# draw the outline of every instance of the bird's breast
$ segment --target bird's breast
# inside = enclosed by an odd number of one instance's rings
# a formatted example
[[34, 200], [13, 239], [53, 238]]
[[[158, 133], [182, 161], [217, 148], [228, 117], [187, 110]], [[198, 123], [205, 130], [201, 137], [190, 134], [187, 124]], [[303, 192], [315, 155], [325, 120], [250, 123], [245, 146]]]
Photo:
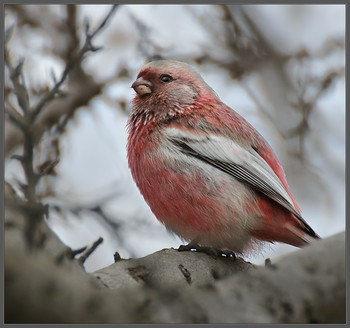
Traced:
[[169, 228], [176, 231], [178, 227], [184, 227], [198, 231], [207, 231], [216, 227], [231, 226], [233, 218], [241, 218], [245, 220], [244, 210], [246, 202], [251, 203], [254, 195], [251, 190], [225, 173], [200, 160], [182, 153], [169, 146], [165, 140], [157, 133], [148, 135], [147, 141], [140, 145], [135, 141], [134, 147], [131, 151], [132, 155], [130, 166], [133, 177], [141, 193], [155, 215], [162, 222]]

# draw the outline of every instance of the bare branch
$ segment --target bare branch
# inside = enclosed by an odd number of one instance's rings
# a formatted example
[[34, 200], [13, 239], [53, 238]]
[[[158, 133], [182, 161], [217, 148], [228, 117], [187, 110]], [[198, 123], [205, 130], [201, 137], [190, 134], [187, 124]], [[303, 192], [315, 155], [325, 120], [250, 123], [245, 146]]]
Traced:
[[[93, 38], [105, 27], [107, 23], [110, 19], [117, 9], [119, 5], [118, 4], [114, 4], [116, 5], [113, 5], [110, 11], [105, 18], [100, 24], [95, 31], [91, 34], [90, 35], [87, 33], [87, 37], [88, 35], [90, 36], [86, 39], [91, 41], [92, 39]], [[88, 32], [88, 28], [87, 31]]]
[[81, 62], [86, 54], [90, 51], [96, 51], [102, 48], [92, 46], [92, 40], [106, 25], [109, 20], [112, 16], [116, 9], [117, 9], [118, 5], [113, 5], [110, 11], [102, 22], [93, 33], [90, 34], [88, 24], [86, 24], [86, 38], [83, 47], [79, 50], [77, 54], [70, 59], [66, 64], [65, 68], [62, 73], [60, 78], [54, 86], [42, 99], [32, 110], [32, 121], [33, 123], [48, 102], [54, 99], [63, 83], [65, 82], [70, 72], [74, 66]]
[[[12, 35], [13, 27], [8, 29], [5, 36], [6, 40], [5, 49], [5, 62], [10, 74], [10, 79], [14, 87], [14, 92], [16, 96], [18, 103], [22, 110], [22, 114], [9, 110], [6, 111], [6, 116], [13, 124], [19, 128], [22, 134], [23, 142], [23, 155], [14, 157], [21, 162], [24, 171], [26, 183], [19, 182], [25, 198], [22, 202], [25, 208], [24, 212], [27, 219], [25, 223], [26, 227], [24, 232], [28, 247], [39, 246], [44, 242], [45, 238], [37, 234], [37, 229], [45, 214], [45, 208], [40, 202], [36, 193], [36, 189], [38, 182], [42, 177], [51, 172], [58, 162], [58, 159], [45, 161], [39, 168], [39, 172], [36, 172], [34, 165], [34, 151], [37, 141], [37, 132], [34, 124], [38, 116], [49, 102], [55, 98], [66, 96], [61, 90], [62, 85], [67, 79], [71, 71], [75, 69], [79, 72], [79, 64], [83, 60], [86, 53], [97, 50], [97, 48], [92, 46], [92, 38], [100, 32], [107, 23], [117, 7], [115, 4], [108, 14], [94, 32], [86, 34], [86, 39], [84, 45], [76, 54], [74, 50], [78, 47], [78, 43], [74, 42], [73, 54], [70, 59], [66, 61], [66, 65], [59, 79], [55, 83], [54, 87], [46, 93], [43, 97], [34, 107], [30, 107], [28, 91], [24, 82], [23, 69], [23, 60], [19, 62], [16, 67], [12, 64], [11, 57], [8, 48], [8, 43]], [[74, 30], [75, 20], [75, 6], [67, 6], [71, 23], [70, 28]], [[75, 102], [75, 108], [80, 104]]]
[[92, 246], [87, 249], [86, 250], [80, 258], [79, 256], [79, 263], [84, 264], [87, 259], [97, 248], [103, 241], [103, 238], [101, 237], [93, 243]]
[[22, 155], [20, 155], [14, 154], [16, 155], [13, 155], [12, 154], [11, 159], [14, 159], [20, 162], [23, 162], [24, 159]]
[[10, 112], [9, 110], [5, 110], [5, 117], [9, 119], [13, 124], [21, 130], [23, 131], [25, 127], [24, 128], [23, 118], [19, 116], [16, 112]]
[[4, 49], [4, 58], [6, 66], [8, 69], [10, 74], [10, 78], [14, 87], [14, 92], [16, 96], [19, 105], [25, 114], [30, 106], [29, 102], [29, 98], [26, 86], [25, 87], [24, 79], [22, 71], [23, 65], [23, 60], [18, 63], [15, 68], [12, 63], [11, 58], [8, 47], [8, 43], [12, 34], [13, 28], [14, 27], [10, 27], [6, 32], [6, 41]]
[[39, 175], [41, 177], [48, 174], [56, 167], [60, 160], [56, 159], [52, 161], [47, 161], [40, 165], [39, 170], [38, 176]]

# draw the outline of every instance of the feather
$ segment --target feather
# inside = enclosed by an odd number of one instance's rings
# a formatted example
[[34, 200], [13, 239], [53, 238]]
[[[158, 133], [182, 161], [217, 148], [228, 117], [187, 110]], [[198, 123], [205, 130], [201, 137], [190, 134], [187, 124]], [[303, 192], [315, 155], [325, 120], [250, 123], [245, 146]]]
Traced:
[[172, 146], [183, 153], [201, 160], [219, 169], [252, 188], [259, 191], [288, 210], [293, 214], [301, 221], [308, 232], [314, 234], [312, 230], [295, 207], [291, 198], [281, 181], [272, 169], [262, 157], [252, 147], [248, 150], [234, 141], [223, 136], [203, 134], [192, 133], [190, 129], [185, 130], [171, 127], [165, 129], [165, 133]]

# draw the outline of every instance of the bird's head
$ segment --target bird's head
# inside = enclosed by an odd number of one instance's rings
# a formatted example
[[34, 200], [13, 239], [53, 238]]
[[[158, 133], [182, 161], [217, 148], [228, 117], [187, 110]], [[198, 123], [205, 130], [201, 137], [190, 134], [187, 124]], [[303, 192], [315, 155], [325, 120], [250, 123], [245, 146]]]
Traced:
[[208, 86], [197, 72], [189, 65], [180, 61], [170, 60], [157, 60], [145, 64], [140, 71], [135, 82], [131, 86], [137, 93], [134, 100], [134, 108], [140, 109], [141, 106], [144, 111], [149, 111], [153, 113], [161, 113], [163, 114], [175, 112], [180, 112], [195, 104], [197, 100], [202, 94], [209, 93], [213, 93], [212, 89]]

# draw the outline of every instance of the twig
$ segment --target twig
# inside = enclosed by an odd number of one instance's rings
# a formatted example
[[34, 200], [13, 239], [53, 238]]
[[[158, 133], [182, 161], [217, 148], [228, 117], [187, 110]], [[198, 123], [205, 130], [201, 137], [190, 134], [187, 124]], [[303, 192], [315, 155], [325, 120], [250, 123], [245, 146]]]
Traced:
[[[12, 64], [11, 58], [8, 47], [8, 43], [12, 34], [13, 27], [10, 27], [6, 32], [6, 40], [4, 50], [4, 60], [10, 74], [10, 78], [13, 84], [14, 88], [14, 92], [16, 96], [19, 105], [23, 112], [23, 114], [27, 112], [29, 107], [30, 107], [28, 94], [27, 89], [24, 82], [24, 78], [22, 73], [23, 63], [23, 59], [18, 63], [16, 67]], [[20, 123], [23, 125], [23, 122]]]
[[69, 259], [74, 259], [76, 255], [78, 255], [84, 252], [87, 248], [87, 246], [85, 246], [78, 249], [74, 250], [73, 250], [69, 248], [66, 253], [66, 255], [67, 255]]
[[56, 258], [55, 261], [58, 265], [62, 264], [65, 259], [68, 258], [69, 260], [73, 260], [74, 259], [76, 255], [80, 254], [86, 250], [87, 246], [74, 250], [69, 247], [66, 247], [65, 251], [61, 252]]
[[[300, 87], [302, 92], [298, 95], [297, 102], [292, 105], [301, 112], [302, 118], [298, 125], [284, 134], [287, 137], [292, 137], [299, 136], [299, 150], [297, 155], [302, 159], [304, 155], [304, 142], [306, 137], [309, 130], [309, 118], [319, 99], [321, 99], [323, 96], [333, 84], [335, 79], [343, 74], [344, 74], [344, 68], [340, 68], [339, 70], [331, 71], [326, 73], [323, 77], [315, 79], [316, 78], [310, 78]], [[315, 88], [316, 90], [311, 97], [307, 99], [307, 94], [308, 88]]]
[[78, 52], [76, 56], [67, 62], [64, 70], [59, 81], [55, 85], [43, 98], [34, 108], [32, 111], [32, 121], [34, 121], [40, 113], [46, 104], [54, 98], [70, 72], [75, 65], [81, 61], [86, 53], [90, 51], [95, 52], [102, 48], [93, 47], [92, 40], [105, 26], [119, 5], [113, 5], [110, 11], [102, 22], [93, 33], [89, 34], [89, 25], [87, 22], [85, 30], [86, 37], [85, 42], [82, 48]]
[[69, 74], [84, 57], [90, 51], [97, 51], [99, 48], [92, 46], [92, 39], [104, 28], [118, 6], [114, 4], [106, 17], [94, 31], [90, 33], [88, 23], [86, 26], [86, 38], [84, 44], [79, 51], [68, 60], [59, 80], [55, 82], [55, 84], [52, 89], [48, 91], [38, 103], [32, 107], [30, 105], [29, 94], [25, 82], [23, 72], [23, 59], [15, 66], [13, 65], [8, 47], [9, 42], [13, 33], [13, 26], [8, 29], [5, 34], [5, 63], [8, 69], [11, 81], [13, 85], [13, 91], [22, 112], [6, 110], [6, 116], [21, 132], [23, 136], [23, 154], [15, 158], [20, 161], [24, 171], [26, 183], [20, 183], [19, 185], [25, 197], [24, 203], [27, 209], [25, 212], [28, 219], [26, 222], [25, 237], [30, 248], [35, 245], [39, 247], [43, 240], [42, 236], [37, 236], [37, 228], [43, 218], [45, 213], [45, 209], [38, 199], [36, 192], [36, 187], [39, 180], [56, 166], [59, 160], [44, 162], [38, 172], [34, 169], [34, 153], [36, 132], [33, 128], [36, 119], [48, 103], [58, 96], [62, 96], [61, 86], [66, 80]]
[[114, 5], [113, 5], [110, 11], [105, 18], [100, 24], [98, 28], [92, 33], [88, 39], [91, 41], [92, 37], [93, 38], [104, 28], [108, 21], [114, 13], [118, 7], [120, 5], [116, 4]]
[[86, 249], [81, 257], [79, 257], [78, 261], [83, 265], [87, 259], [96, 249], [103, 241], [103, 238], [101, 237], [96, 241], [94, 242], [92, 246]]
[[38, 174], [41, 177], [47, 174], [53, 170], [59, 162], [59, 161], [60, 160], [56, 159], [52, 161], [50, 160], [45, 162], [40, 166]]
[[6, 109], [5, 112], [5, 117], [6, 117], [16, 126], [22, 131], [25, 129], [23, 122], [22, 116], [21, 118], [17, 113], [13, 112], [13, 113]]
[[26, 123], [25, 114], [27, 114], [30, 106], [29, 101], [29, 97], [27, 89], [24, 80], [23, 72], [22, 72], [24, 60], [23, 59], [18, 63], [16, 67], [13, 65], [8, 47], [9, 42], [13, 32], [13, 26], [6, 31], [4, 53], [4, 57], [5, 63], [9, 71], [11, 80], [14, 88], [14, 92], [21, 110], [22, 110], [22, 116], [14, 113], [16, 112], [11, 113], [7, 110], [6, 113], [7, 117], [23, 132], [25, 131], [25, 127]]
[[115, 263], [122, 260], [122, 259], [118, 251], [117, 250], [114, 254], [114, 263]]
[[[115, 219], [111, 218], [106, 214], [101, 205], [97, 205], [96, 207], [89, 209], [91, 211], [99, 215], [103, 222], [107, 223], [113, 230], [116, 235], [118, 240], [120, 244], [121, 245], [125, 247], [126, 243], [122, 233], [120, 232], [121, 228], [121, 222], [117, 222]], [[129, 253], [131, 257], [135, 257], [136, 256], [133, 251], [129, 248]]]

